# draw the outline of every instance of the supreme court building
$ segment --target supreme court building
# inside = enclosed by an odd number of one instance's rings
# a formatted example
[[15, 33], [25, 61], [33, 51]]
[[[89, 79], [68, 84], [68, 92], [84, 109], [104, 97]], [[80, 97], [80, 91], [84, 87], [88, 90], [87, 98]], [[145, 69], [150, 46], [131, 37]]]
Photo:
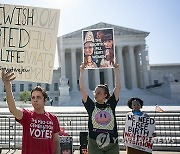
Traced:
[[[107, 28], [114, 28], [115, 50], [116, 61], [120, 66], [120, 72], [121, 88], [130, 90], [138, 88], [145, 89], [150, 83], [149, 79], [148, 68], [149, 68], [148, 53], [146, 49], [146, 38], [149, 34], [148, 32], [140, 31], [126, 28], [109, 24], [103, 23], [99, 23], [89, 27], [76, 31], [58, 38], [58, 52], [59, 62], [61, 65], [61, 77], [65, 77], [69, 79], [69, 85], [71, 91], [75, 91], [79, 90], [78, 85], [79, 71], [79, 67], [82, 61], [82, 30], [94, 29]], [[113, 86], [113, 74], [112, 69], [97, 69], [95, 70], [90, 70], [86, 71], [86, 84], [88, 89], [93, 90], [97, 84], [103, 83], [107, 83], [112, 90]]]
[[[115, 52], [116, 61], [120, 67], [120, 78], [121, 84], [120, 101], [119, 105], [126, 105], [127, 100], [131, 97], [139, 97], [143, 99], [145, 103], [150, 105], [158, 103], [167, 104], [179, 102], [180, 98], [176, 97], [178, 101], [171, 100], [171, 92], [169, 84], [164, 84], [164, 78], [171, 77], [171, 82], [176, 81], [174, 88], [176, 90], [180, 80], [180, 64], [174, 64], [164, 65], [160, 66], [155, 64], [151, 66], [149, 64], [148, 52], [147, 48], [146, 39], [150, 32], [146, 32], [109, 24], [105, 23], [99, 23], [94, 25], [87, 27], [59, 37], [57, 38], [58, 60], [60, 65], [59, 68], [53, 71], [53, 77], [52, 84], [39, 83], [14, 81], [12, 84], [12, 90], [14, 94], [16, 100], [19, 100], [19, 93], [26, 90], [30, 91], [34, 86], [39, 85], [45, 88], [48, 93], [49, 97], [54, 100], [54, 105], [82, 105], [81, 101], [81, 97], [79, 89], [79, 73], [80, 75], [79, 67], [83, 61], [82, 36], [82, 30], [98, 29], [105, 28], [114, 28]], [[86, 87], [90, 96], [92, 96], [94, 88], [99, 84], [108, 84], [111, 94], [114, 86], [113, 68], [107, 68], [105, 69], [93, 69], [85, 70], [85, 81]], [[5, 90], [2, 88], [0, 88], [0, 101], [2, 101], [5, 96]], [[163, 83], [158, 85], [160, 87], [153, 86], [151, 85], [157, 85], [158, 82]], [[3, 87], [2, 79], [0, 81], [0, 86]], [[153, 96], [153, 91], [155, 94]]]

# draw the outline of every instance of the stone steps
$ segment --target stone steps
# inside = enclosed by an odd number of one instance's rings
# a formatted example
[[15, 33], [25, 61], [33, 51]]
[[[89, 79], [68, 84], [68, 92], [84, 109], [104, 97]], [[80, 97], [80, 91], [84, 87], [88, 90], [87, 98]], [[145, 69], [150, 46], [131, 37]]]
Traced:
[[[127, 90], [127, 89], [125, 90], [121, 90], [120, 95], [120, 99], [118, 105], [127, 105], [127, 101], [132, 97], [137, 97], [141, 98], [144, 102], [144, 105], [148, 106], [149, 105], [157, 105], [155, 104], [162, 105], [169, 105], [173, 106], [176, 105], [180, 105], [179, 101], [174, 100], [163, 97], [159, 95], [155, 94], [150, 91], [141, 89]], [[63, 106], [82, 106], [82, 104], [81, 95], [79, 91], [74, 92], [76, 91], [71, 92], [70, 90], [71, 101], [67, 104], [63, 104]], [[88, 91], [89, 96], [92, 98], [93, 98], [93, 91]]]

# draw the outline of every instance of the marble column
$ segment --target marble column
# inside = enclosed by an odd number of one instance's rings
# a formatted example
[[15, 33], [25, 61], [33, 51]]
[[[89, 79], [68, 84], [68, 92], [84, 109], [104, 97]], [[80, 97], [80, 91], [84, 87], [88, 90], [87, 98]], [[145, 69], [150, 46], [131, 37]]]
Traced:
[[87, 92], [88, 91], [90, 91], [89, 86], [89, 82], [88, 69], [85, 69], [84, 76], [84, 80]]
[[148, 70], [147, 65], [148, 65], [147, 62], [146, 54], [145, 47], [147, 45], [144, 44], [140, 46], [140, 50], [142, 57], [142, 62], [143, 76], [143, 82], [144, 80], [143, 86], [145, 90], [146, 86], [148, 86], [149, 84], [149, 82]]
[[130, 60], [131, 74], [131, 79], [132, 89], [136, 89], [137, 87], [137, 77], [136, 70], [135, 57], [134, 50], [134, 46], [129, 46], [129, 50]]
[[107, 83], [110, 91], [112, 92], [114, 88], [113, 82], [113, 78], [112, 71], [114, 71], [110, 68], [108, 68], [107, 71], [107, 77], [108, 83]]
[[121, 86], [121, 90], [125, 90], [126, 89], [125, 84], [124, 70], [123, 55], [122, 56], [123, 47], [122, 46], [118, 46], [117, 48], [118, 52], [117, 56], [119, 64], [120, 74], [120, 80], [121, 84], [120, 82]]
[[63, 43], [61, 36], [59, 39], [58, 37], [57, 43], [58, 53], [57, 51], [58, 57], [59, 66], [61, 67], [61, 77], [66, 77], [65, 64], [65, 50], [62, 45]]
[[61, 60], [61, 66], [60, 64], [61, 68], [61, 77], [66, 77], [65, 64], [65, 50], [61, 50], [60, 56]]
[[58, 105], [67, 104], [68, 104], [70, 100], [69, 89], [70, 88], [68, 84], [68, 79], [66, 77], [65, 61], [65, 50], [62, 46], [62, 40], [60, 37], [60, 43], [59, 41], [57, 42], [61, 44], [58, 45], [58, 52], [60, 56], [59, 58], [60, 62], [59, 62], [61, 69], [61, 75], [60, 80], [59, 91], [60, 93]]
[[1, 96], [4, 92], [4, 85], [1, 79], [0, 80], [1, 80], [0, 83], [0, 88], [1, 86], [0, 90], [0, 94]]
[[99, 69], [95, 69], [94, 72], [95, 70], [94, 74], [95, 72], [95, 87], [100, 84], [100, 76]]
[[140, 52], [138, 49], [136, 52], [137, 61], [136, 65], [137, 63], [137, 76], [138, 86], [139, 88], [143, 88], [143, 81], [142, 72], [142, 68], [140, 56]]
[[72, 69], [72, 90], [74, 91], [78, 91], [77, 86], [77, 69], [76, 65], [77, 67], [76, 60], [76, 49], [72, 48], [74, 49], [71, 49], [71, 61], [72, 67], [71, 65]]

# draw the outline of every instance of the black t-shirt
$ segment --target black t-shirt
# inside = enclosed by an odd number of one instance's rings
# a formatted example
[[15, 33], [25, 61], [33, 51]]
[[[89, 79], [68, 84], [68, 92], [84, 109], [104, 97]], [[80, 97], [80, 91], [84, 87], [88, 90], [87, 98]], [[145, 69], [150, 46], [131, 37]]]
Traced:
[[97, 138], [99, 138], [103, 136], [109, 139], [110, 143], [117, 143], [118, 141], [117, 123], [116, 122], [115, 108], [117, 105], [118, 99], [117, 102], [114, 93], [108, 100], [106, 103], [102, 104], [98, 104], [97, 102], [93, 102], [91, 98], [88, 95], [87, 102], [84, 103], [84, 105], [88, 113], [89, 118], [88, 122], [89, 136], [91, 139], [97, 140]]

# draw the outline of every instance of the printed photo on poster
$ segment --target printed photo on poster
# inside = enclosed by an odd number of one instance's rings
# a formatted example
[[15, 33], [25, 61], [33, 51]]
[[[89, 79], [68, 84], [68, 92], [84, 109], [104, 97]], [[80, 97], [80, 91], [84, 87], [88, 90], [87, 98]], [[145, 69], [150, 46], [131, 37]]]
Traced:
[[60, 144], [61, 154], [73, 154], [73, 138], [70, 136], [60, 136]]
[[141, 151], [145, 151], [151, 153], [152, 153], [153, 145], [153, 136], [152, 136], [155, 130], [155, 119], [150, 117], [146, 115], [139, 116], [137, 115], [133, 115], [132, 112], [131, 112], [126, 115], [125, 129], [123, 134], [125, 146], [135, 148], [133, 149], [137, 149]]
[[24, 6], [4, 4], [0, 4], [0, 74], [2, 69], [4, 69], [8, 72], [9, 71], [15, 72], [16, 80], [21, 81], [29, 81], [45, 83], [52, 83], [52, 78], [54, 65], [54, 61], [56, 46], [59, 21], [60, 10], [54, 9], [33, 7], [29, 6]]
[[114, 63], [115, 63], [115, 50], [114, 45], [115, 47], [114, 36], [114, 29], [112, 28], [109, 28], [105, 29], [98, 29], [84, 30], [82, 31], [83, 45], [83, 60], [86, 68], [88, 69], [107, 68], [112, 68]]

